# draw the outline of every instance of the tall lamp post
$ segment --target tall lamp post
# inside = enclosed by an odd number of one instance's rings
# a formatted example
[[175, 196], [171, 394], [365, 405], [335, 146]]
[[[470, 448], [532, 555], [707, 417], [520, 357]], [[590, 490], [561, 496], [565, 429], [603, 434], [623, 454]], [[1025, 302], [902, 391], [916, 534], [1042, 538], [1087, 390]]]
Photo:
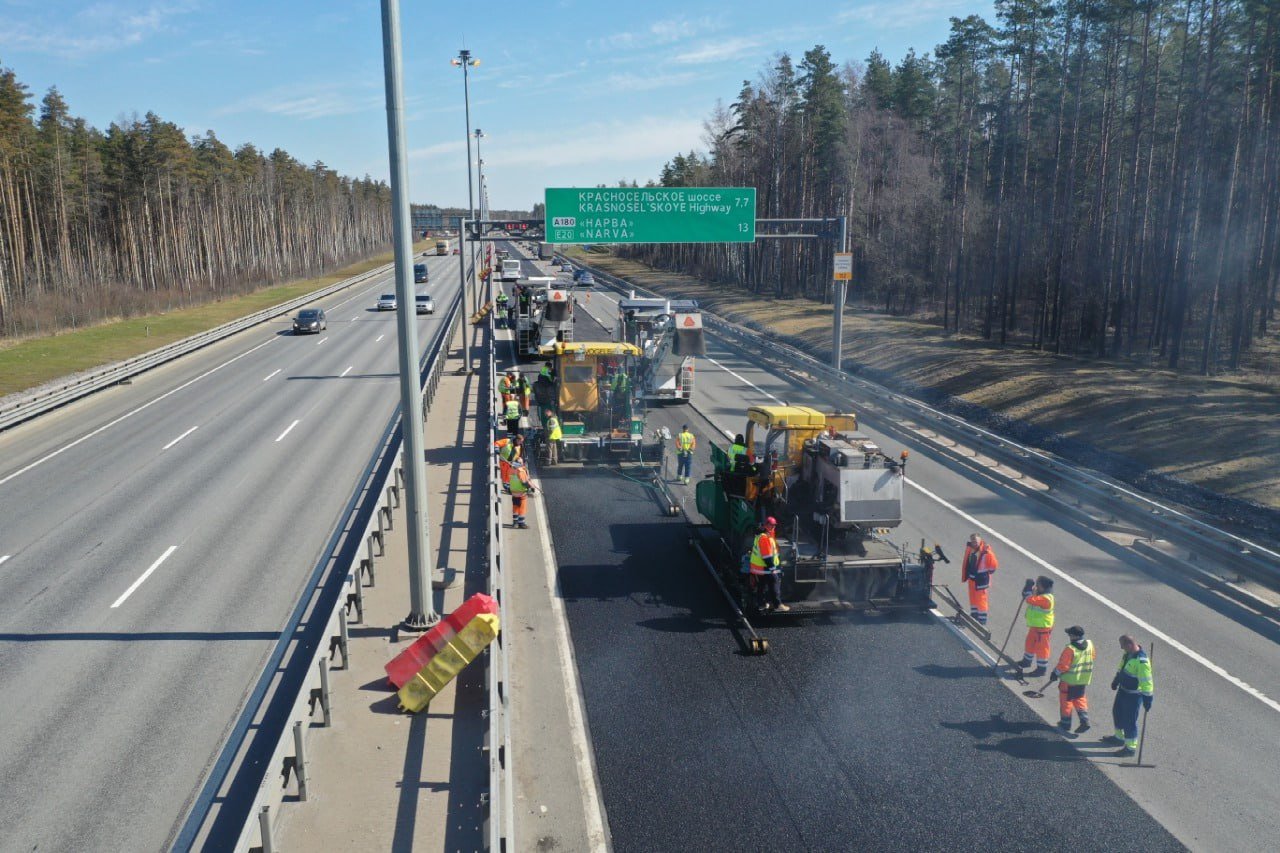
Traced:
[[[481, 129], [477, 128], [472, 132], [476, 142], [476, 154], [477, 184], [479, 196], [479, 218], [482, 222], [487, 219], [486, 213], [487, 208], [484, 184], [483, 167], [483, 161], [480, 140], [486, 136]], [[488, 300], [488, 292], [482, 294], [477, 282], [475, 311], [479, 311], [481, 304]], [[485, 245], [478, 245], [475, 252], [483, 259]], [[473, 327], [473, 347], [476, 343], [478, 334], [478, 327]], [[492, 280], [492, 268], [488, 279]]]
[[[469, 68], [478, 66], [481, 61], [472, 57], [469, 49], [461, 49], [456, 57], [451, 60], [452, 65], [462, 68], [464, 79], [464, 110], [466, 125], [467, 169], [469, 212], [469, 228], [475, 228], [475, 219], [474, 190], [472, 176], [471, 139], [471, 127], [469, 113]], [[473, 284], [475, 291], [473, 298], [473, 311], [479, 311], [478, 296], [478, 285]], [[473, 354], [469, 348], [467, 358], [467, 371], [471, 372], [473, 368]], [[471, 244], [469, 251], [473, 261], [473, 280], [475, 275], [474, 264], [474, 241], [467, 241]]]
[[428, 529], [427, 492], [424, 453], [424, 412], [418, 365], [419, 350], [412, 278], [412, 240], [407, 174], [406, 139], [403, 126], [403, 98], [399, 0], [381, 0], [387, 119], [392, 202], [393, 238], [397, 300], [397, 328], [406, 498], [410, 612], [402, 624], [406, 630], [422, 631], [439, 621], [432, 599], [429, 564], [430, 544]]

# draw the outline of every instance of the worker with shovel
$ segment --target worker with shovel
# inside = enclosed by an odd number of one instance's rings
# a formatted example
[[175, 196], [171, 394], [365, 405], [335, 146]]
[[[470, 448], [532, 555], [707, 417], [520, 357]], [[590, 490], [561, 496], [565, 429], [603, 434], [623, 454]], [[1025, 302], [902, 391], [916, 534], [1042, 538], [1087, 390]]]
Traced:
[[1027, 579], [1022, 592], [1025, 605], [1025, 617], [1028, 630], [1023, 659], [1013, 665], [1020, 671], [1035, 662], [1036, 668], [1031, 674], [1032, 679], [1046, 676], [1051, 650], [1051, 632], [1055, 616], [1054, 609], [1053, 580], [1044, 576], [1040, 576], [1034, 580]]
[[1062, 652], [1055, 668], [1050, 677], [1050, 683], [1059, 680], [1060, 721], [1058, 727], [1064, 734], [1070, 731], [1073, 711], [1079, 716], [1079, 726], [1075, 729], [1076, 734], [1082, 734], [1090, 729], [1086, 689], [1092, 678], [1095, 656], [1095, 648], [1091, 641], [1086, 639], [1084, 629], [1078, 625], [1065, 629], [1070, 641]]
[[1111, 683], [1111, 689], [1116, 692], [1113, 711], [1114, 734], [1103, 740], [1121, 746], [1116, 754], [1122, 757], [1134, 756], [1139, 743], [1138, 719], [1140, 707], [1149, 712], [1153, 701], [1153, 674], [1149, 655], [1131, 635], [1122, 635], [1119, 640], [1123, 655], [1120, 666]]

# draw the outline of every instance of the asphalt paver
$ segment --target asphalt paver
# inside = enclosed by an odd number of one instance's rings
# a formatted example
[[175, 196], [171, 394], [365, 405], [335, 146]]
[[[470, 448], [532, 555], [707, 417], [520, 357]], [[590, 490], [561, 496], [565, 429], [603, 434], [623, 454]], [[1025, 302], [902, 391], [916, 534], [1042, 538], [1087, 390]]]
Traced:
[[[607, 467], [560, 466], [542, 471], [547, 507], [613, 845], [617, 851], [982, 848], [993, 850], [1093, 849], [1149, 851], [1183, 849], [1180, 843], [1083, 757], [1090, 747], [1069, 744], [1013, 695], [931, 614], [875, 614], [775, 620], [760, 627], [772, 646], [766, 657], [747, 656], [729, 624], [727, 605], [689, 545], [684, 520], [661, 517], [650, 487]], [[1101, 729], [1109, 722], [1105, 706], [1096, 712]]]

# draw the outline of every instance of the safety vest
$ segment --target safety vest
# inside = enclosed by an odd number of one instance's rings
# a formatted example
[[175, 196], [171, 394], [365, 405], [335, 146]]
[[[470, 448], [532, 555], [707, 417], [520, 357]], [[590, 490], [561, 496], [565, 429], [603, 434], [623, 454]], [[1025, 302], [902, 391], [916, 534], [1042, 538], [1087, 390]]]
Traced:
[[778, 551], [776, 539], [767, 532], [762, 532], [755, 539], [750, 558], [751, 573], [760, 574], [765, 572], [766, 568], [776, 568], [778, 563]]
[[553, 380], [554, 376], [550, 365], [544, 363], [539, 373], [539, 378], [545, 378], [548, 380]]
[[509, 300], [505, 292], [500, 292], [496, 298], [496, 301], [499, 306], [505, 306]]
[[514, 393], [514, 387], [517, 384], [504, 375], [499, 382], [499, 387], [500, 393], [504, 394]]
[[1153, 695], [1153, 674], [1150, 661], [1145, 650], [1140, 650], [1133, 654], [1126, 653], [1122, 659], [1117, 678], [1119, 690], [1130, 693], [1137, 693], [1148, 696]]
[[531, 387], [527, 379], [522, 375], [517, 382], [517, 390], [522, 395], [527, 395], [530, 393]]
[[516, 400], [511, 400], [506, 403], [504, 411], [504, 419], [509, 420], [519, 419], [521, 415], [520, 405]]
[[1095, 649], [1091, 640], [1085, 640], [1085, 645], [1083, 649], [1073, 644], [1070, 646], [1073, 652], [1073, 659], [1071, 665], [1061, 676], [1061, 681], [1065, 684], [1074, 686], [1081, 685], [1087, 685], [1091, 682], [1095, 658]]
[[513, 462], [521, 457], [520, 447], [511, 441], [509, 441], [501, 447], [499, 451], [500, 458], [509, 463]]
[[[1045, 629], [1052, 628], [1054, 623], [1054, 596], [1050, 593], [1045, 593], [1038, 596], [1032, 596], [1027, 599], [1026, 612], [1026, 623], [1029, 628], [1036, 628]], [[1037, 598], [1047, 600], [1047, 607], [1032, 603], [1032, 600]]]
[[614, 377], [612, 387], [615, 393], [623, 393], [629, 390], [630, 385], [630, 381], [626, 373], [619, 371]]
[[680, 455], [690, 455], [694, 449], [696, 444], [696, 440], [692, 433], [683, 430], [677, 437], [677, 448]]
[[562, 431], [560, 423], [556, 416], [552, 415], [547, 418], [546, 426], [548, 433], [548, 439], [552, 441], [558, 441], [562, 439]]
[[746, 455], [747, 451], [746, 446], [736, 443], [731, 446], [729, 453], [730, 459], [730, 465], [729, 470], [734, 472], [737, 468], [738, 460], [739, 455]]
[[524, 468], [513, 468], [508, 480], [508, 484], [512, 495], [525, 494], [528, 490], [528, 486], [527, 475]]

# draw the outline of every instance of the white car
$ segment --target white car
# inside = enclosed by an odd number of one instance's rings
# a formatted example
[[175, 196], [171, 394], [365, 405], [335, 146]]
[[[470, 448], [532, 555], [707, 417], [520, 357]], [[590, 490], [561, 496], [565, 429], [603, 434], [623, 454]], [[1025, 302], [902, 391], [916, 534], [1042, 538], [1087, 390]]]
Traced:
[[417, 294], [415, 298], [416, 306], [416, 313], [421, 314], [434, 314], [435, 310], [434, 300], [429, 294]]
[[389, 310], [393, 311], [397, 309], [397, 298], [395, 293], [390, 293], [381, 295], [378, 300], [376, 305], [377, 311]]

